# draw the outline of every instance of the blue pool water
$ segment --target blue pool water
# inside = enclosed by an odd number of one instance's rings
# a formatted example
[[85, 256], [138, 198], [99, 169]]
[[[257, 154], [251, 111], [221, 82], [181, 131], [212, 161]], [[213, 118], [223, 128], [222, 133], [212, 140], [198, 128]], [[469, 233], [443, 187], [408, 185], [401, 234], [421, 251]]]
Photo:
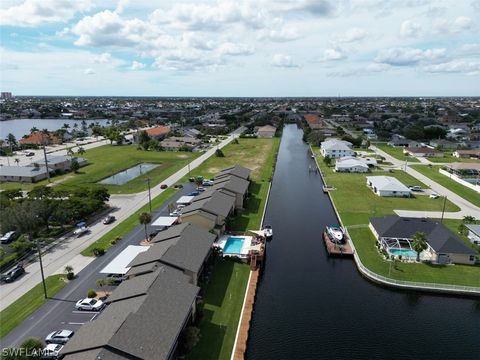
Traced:
[[408, 257], [415, 258], [417, 257], [417, 253], [415, 251], [406, 249], [389, 249], [388, 252], [393, 255], [397, 256]]
[[224, 254], [241, 254], [241, 252], [245, 238], [229, 237], [227, 240], [223, 249]]
[[159, 166], [159, 164], [142, 163], [113, 175], [100, 181], [99, 184], [114, 185], [121, 185], [137, 177], [142, 175], [147, 172]]

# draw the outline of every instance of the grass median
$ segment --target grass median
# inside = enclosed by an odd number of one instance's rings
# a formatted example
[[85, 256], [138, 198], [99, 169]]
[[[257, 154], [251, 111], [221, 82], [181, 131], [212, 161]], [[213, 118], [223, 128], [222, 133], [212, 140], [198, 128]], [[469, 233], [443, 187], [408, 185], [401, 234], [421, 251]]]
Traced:
[[[110, 231], [104, 235], [99, 239], [87, 248], [81, 252], [82, 255], [87, 256], [94, 256], [94, 249], [98, 248], [106, 250], [112, 246], [114, 246], [110, 243], [118, 237], [122, 237], [127, 233], [135, 228], [139, 223], [139, 215], [143, 212], [149, 212], [149, 205], [148, 203], [133, 214], [116, 226]], [[152, 210], [162, 205], [166, 201], [174, 195], [177, 190], [174, 188], [168, 188], [158, 196], [152, 199]]]
[[[0, 330], [0, 339], [5, 336], [47, 301], [44, 298], [42, 282], [40, 283], [22, 296], [17, 300], [2, 311], [0, 313], [0, 321], [1, 325]], [[58, 293], [66, 284], [64, 280], [65, 275], [53, 275], [46, 278], [47, 295], [51, 297]]]
[[405, 155], [403, 152], [404, 148], [402, 147], [393, 147], [385, 143], [375, 143], [373, 145], [395, 158], [399, 160], [403, 161], [407, 160], [409, 162], [413, 162], [417, 163], [420, 161], [414, 157]]

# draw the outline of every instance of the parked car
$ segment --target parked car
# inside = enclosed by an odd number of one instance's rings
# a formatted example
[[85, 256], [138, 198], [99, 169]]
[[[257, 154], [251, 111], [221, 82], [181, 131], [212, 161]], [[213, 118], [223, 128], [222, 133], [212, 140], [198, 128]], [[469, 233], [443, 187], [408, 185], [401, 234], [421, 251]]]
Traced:
[[200, 194], [200, 192], [198, 191], [194, 191], [189, 193], [188, 192], [187, 196], [196, 196]]
[[205, 186], [213, 186], [214, 182], [213, 184], [213, 181], [209, 180], [203, 180], [202, 185]]
[[81, 227], [74, 230], [73, 234], [78, 237], [79, 237], [86, 233], [90, 231], [91, 230], [87, 227]]
[[155, 229], [151, 232], [150, 231], [149, 238], [151, 239], [155, 237], [156, 235], [162, 231], [166, 230], [169, 227], [165, 226], [162, 226], [162, 227]]
[[35, 153], [33, 152], [26, 152], [25, 155], [27, 157], [31, 157], [35, 155]]
[[15, 240], [16, 236], [17, 235], [15, 231], [11, 231], [9, 232], [8, 232], [0, 238], [0, 242], [5, 244], [10, 242], [14, 240]]
[[165, 189], [169, 186], [165, 184], [161, 184], [160, 187], [161, 189]]
[[408, 186], [410, 190], [417, 192], [421, 192], [422, 190], [423, 189], [419, 186]]
[[183, 209], [175, 209], [175, 210], [169, 213], [169, 216], [173, 217], [177, 217], [181, 215], [182, 211], [181, 210]]
[[205, 188], [201, 186], [197, 188], [198, 193], [199, 192], [201, 192], [205, 191]]
[[59, 344], [49, 344], [43, 349], [42, 354], [42, 359], [58, 359], [59, 352], [63, 349], [64, 346]]
[[436, 193], [431, 193], [429, 197], [433, 199], [435, 199], [439, 197], [440, 196]]
[[25, 273], [23, 266], [19, 265], [13, 269], [3, 276], [2, 280], [7, 283], [13, 282], [14, 281], [18, 278]]
[[77, 302], [75, 306], [77, 310], [96, 311], [100, 311], [105, 305], [103, 301], [92, 298], [86, 298], [78, 301]]
[[115, 216], [111, 215], [109, 215], [105, 217], [103, 221], [103, 224], [110, 224], [116, 220]]
[[65, 329], [61, 330], [55, 331], [47, 335], [45, 339], [45, 343], [48, 344], [64, 344], [68, 342], [74, 334], [74, 332], [70, 330], [66, 330]]
[[109, 274], [106, 278], [111, 281], [112, 281], [114, 285], [118, 285], [119, 284], [124, 280], [126, 279], [126, 276], [121, 274]]

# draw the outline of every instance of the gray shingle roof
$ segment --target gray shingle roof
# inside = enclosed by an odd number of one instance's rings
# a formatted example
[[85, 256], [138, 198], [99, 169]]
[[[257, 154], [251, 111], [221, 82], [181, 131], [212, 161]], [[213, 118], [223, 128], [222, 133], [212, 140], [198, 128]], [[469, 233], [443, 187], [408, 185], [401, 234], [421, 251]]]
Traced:
[[165, 241], [179, 236], [183, 230], [188, 224], [184, 223], [170, 227], [167, 229], [157, 234], [151, 241], [155, 243]]
[[38, 168], [36, 168], [32, 166], [0, 166], [0, 176], [12, 176], [29, 177], [33, 177], [47, 173], [46, 170], [45, 166], [41, 166]]
[[173, 245], [176, 244], [180, 237], [180, 235], [171, 238], [167, 240], [159, 242], [155, 242], [148, 250], [139, 254], [132, 260], [128, 266], [133, 267], [153, 262], [161, 258], [166, 251]]
[[248, 190], [249, 185], [249, 181], [239, 178], [235, 176], [225, 176], [214, 181], [213, 189], [216, 190], [220, 189], [224, 189], [238, 194], [245, 195]]
[[156, 279], [158, 275], [156, 271], [155, 273], [148, 273], [141, 276], [137, 276], [132, 278], [127, 281], [123, 281], [108, 298], [106, 302], [110, 303], [147, 294], [148, 290]]
[[182, 214], [187, 214], [194, 211], [198, 210], [202, 210], [215, 215], [219, 215], [225, 217], [229, 215], [231, 211], [234, 206], [235, 200], [235, 196], [227, 195], [225, 192], [217, 191], [212, 192], [210, 197], [203, 198], [199, 200], [194, 199], [194, 201], [183, 209]]
[[[107, 359], [121, 359], [123, 354], [128, 358], [159, 360], [168, 359], [176, 343], [178, 337], [188, 317], [199, 290], [199, 288], [189, 283], [187, 277], [179, 271], [169, 267], [165, 267], [155, 273], [156, 278], [150, 287], [147, 294], [130, 299], [117, 301], [109, 305], [94, 321], [84, 324], [62, 350], [61, 354], [71, 354], [70, 359], [84, 359], [86, 354], [90, 355], [105, 354]], [[100, 348], [102, 351], [93, 351]]]
[[473, 255], [478, 254], [456, 236], [446, 227], [440, 223], [429, 219], [421, 218], [400, 217], [396, 215], [389, 215], [382, 218], [371, 218], [370, 222], [380, 237], [388, 237], [407, 238], [411, 239], [416, 232], [421, 232], [426, 233], [427, 241], [432, 248], [438, 253], [466, 254]]
[[215, 179], [220, 178], [224, 176], [230, 175], [234, 175], [238, 177], [242, 178], [246, 180], [249, 178], [251, 171], [250, 169], [244, 167], [237, 164], [231, 167], [226, 168], [220, 171], [215, 177]]

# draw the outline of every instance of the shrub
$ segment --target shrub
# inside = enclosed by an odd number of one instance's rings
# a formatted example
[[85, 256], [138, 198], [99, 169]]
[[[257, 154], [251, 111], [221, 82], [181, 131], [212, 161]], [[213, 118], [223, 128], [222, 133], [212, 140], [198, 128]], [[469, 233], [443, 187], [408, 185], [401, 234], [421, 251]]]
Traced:
[[225, 156], [222, 150], [221, 149], [217, 149], [215, 152], [215, 155], [218, 157], [223, 157]]
[[103, 256], [105, 252], [106, 251], [102, 248], [94, 248], [93, 250], [93, 254], [97, 257], [99, 256]]
[[96, 291], [93, 289], [89, 289], [87, 293], [87, 297], [90, 298], [95, 298], [97, 295]]

